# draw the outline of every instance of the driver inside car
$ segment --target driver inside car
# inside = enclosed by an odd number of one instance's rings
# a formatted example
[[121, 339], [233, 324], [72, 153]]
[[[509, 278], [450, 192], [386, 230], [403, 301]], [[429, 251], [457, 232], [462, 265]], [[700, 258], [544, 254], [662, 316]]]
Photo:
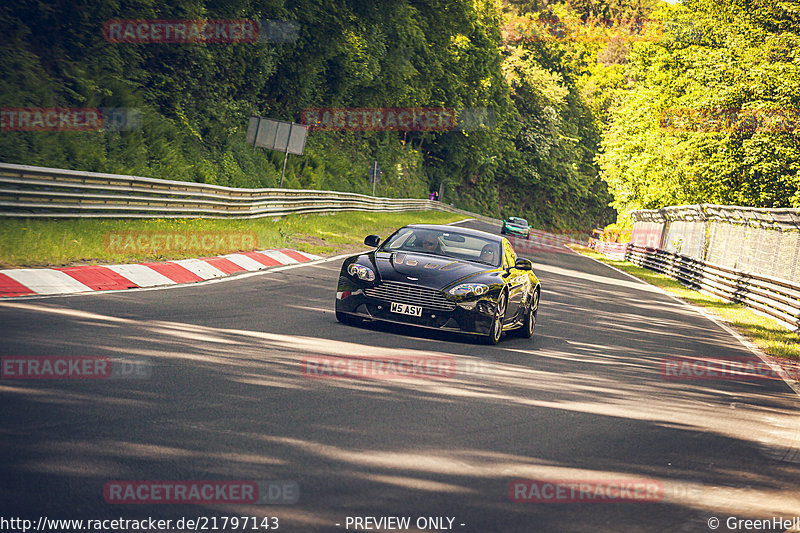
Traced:
[[421, 252], [436, 254], [442, 254], [440, 243], [436, 235], [432, 233], [427, 232], [425, 233], [417, 234], [415, 240], [415, 245]]
[[495, 247], [491, 244], [486, 244], [482, 249], [480, 255], [480, 261], [493, 265], [497, 263], [496, 258], [497, 256]]

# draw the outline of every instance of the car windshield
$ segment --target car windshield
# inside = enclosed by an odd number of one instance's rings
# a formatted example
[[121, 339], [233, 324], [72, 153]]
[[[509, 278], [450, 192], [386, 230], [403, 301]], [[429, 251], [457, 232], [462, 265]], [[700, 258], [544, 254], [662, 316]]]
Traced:
[[512, 217], [508, 219], [509, 223], [522, 226], [527, 226], [528, 224], [526, 220], [520, 218]]
[[381, 251], [390, 252], [410, 252], [434, 255], [482, 263], [495, 267], [499, 267], [501, 262], [500, 245], [498, 241], [456, 232], [422, 228], [403, 228], [385, 242], [380, 248]]

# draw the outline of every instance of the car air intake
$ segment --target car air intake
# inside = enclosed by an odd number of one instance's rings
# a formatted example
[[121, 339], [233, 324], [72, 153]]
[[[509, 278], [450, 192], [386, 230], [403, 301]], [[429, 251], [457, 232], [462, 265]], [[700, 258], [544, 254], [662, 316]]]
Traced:
[[455, 303], [449, 300], [438, 290], [402, 283], [401, 282], [383, 282], [373, 287], [365, 288], [364, 292], [368, 297], [378, 299], [389, 302], [395, 302], [418, 306], [430, 309], [452, 311], [455, 307]]

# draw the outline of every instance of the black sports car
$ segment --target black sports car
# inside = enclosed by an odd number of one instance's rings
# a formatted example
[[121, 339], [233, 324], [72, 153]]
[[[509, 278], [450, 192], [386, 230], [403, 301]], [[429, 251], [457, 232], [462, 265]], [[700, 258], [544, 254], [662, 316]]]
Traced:
[[402, 227], [381, 244], [378, 235], [367, 236], [364, 243], [377, 249], [347, 258], [343, 263], [338, 283], [335, 306], [337, 320], [347, 323], [362, 320], [376, 320], [400, 323], [441, 330], [481, 335], [491, 344], [497, 344], [503, 332], [513, 331], [528, 339], [534, 332], [541, 288], [530, 261], [517, 257], [509, 241], [503, 237], [475, 230], [451, 226], [414, 224]]

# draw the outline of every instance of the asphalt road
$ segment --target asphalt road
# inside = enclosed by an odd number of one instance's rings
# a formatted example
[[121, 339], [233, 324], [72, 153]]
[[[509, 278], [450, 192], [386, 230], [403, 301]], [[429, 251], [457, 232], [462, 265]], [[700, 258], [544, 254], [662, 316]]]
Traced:
[[[383, 326], [353, 327], [335, 322], [333, 300], [340, 260], [273, 271], [223, 282], [154, 290], [0, 302], [0, 356], [101, 356], [144, 359], [151, 364], [139, 379], [50, 380], [0, 380], [0, 518], [125, 519], [218, 517], [218, 532], [224, 516], [278, 517], [280, 532], [346, 531], [356, 517], [410, 517], [411, 531], [526, 532], [711, 531], [708, 520], [715, 516], [727, 532], [727, 518], [800, 517], [800, 421], [797, 395], [778, 379], [671, 379], [664, 364], [710, 357], [750, 362], [758, 360], [724, 329], [656, 290], [578, 254], [541, 251], [529, 255], [544, 287], [534, 339], [505, 338], [498, 346], [485, 346], [469, 338]], [[108, 504], [103, 491], [110, 481], [282, 480], [298, 484], [299, 500], [291, 504]], [[452, 358], [456, 372], [432, 379], [327, 379], [306, 377], [303, 362], [318, 356]], [[619, 482], [659, 488], [647, 498], [579, 497], [552, 496], [540, 503], [515, 501], [512, 482], [520, 478], [542, 491], [555, 479], [606, 492]], [[438, 528], [426, 517], [446, 517]]]

